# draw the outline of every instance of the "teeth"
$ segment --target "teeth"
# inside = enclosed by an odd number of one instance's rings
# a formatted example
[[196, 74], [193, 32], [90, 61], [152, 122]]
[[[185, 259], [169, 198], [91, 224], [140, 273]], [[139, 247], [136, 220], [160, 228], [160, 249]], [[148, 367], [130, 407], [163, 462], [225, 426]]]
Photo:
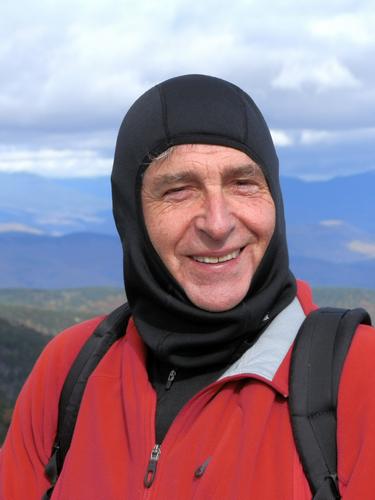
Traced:
[[231, 260], [235, 258], [239, 255], [240, 251], [241, 250], [236, 250], [236, 251], [221, 257], [207, 257], [193, 256], [193, 259], [198, 262], [210, 264], [214, 264], [224, 262]]

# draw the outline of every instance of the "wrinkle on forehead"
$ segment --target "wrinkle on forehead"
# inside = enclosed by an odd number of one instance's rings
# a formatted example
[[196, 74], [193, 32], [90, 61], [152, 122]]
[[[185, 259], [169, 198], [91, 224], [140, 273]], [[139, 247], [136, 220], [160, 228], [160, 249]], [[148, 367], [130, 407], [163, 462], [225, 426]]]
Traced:
[[[242, 152], [235, 149], [217, 145], [195, 144], [182, 144], [184, 145], [173, 146], [160, 155], [158, 158], [154, 159], [143, 175], [152, 179], [153, 188], [157, 190], [179, 183], [190, 182], [197, 182], [202, 175], [211, 177], [213, 165], [217, 165], [217, 171], [223, 182], [239, 177], [248, 178], [256, 178], [266, 183], [264, 175], [261, 168], [249, 156]], [[217, 155], [217, 163], [213, 163], [208, 157], [212, 158], [212, 155]], [[233, 156], [233, 152], [238, 153]]]
[[[196, 170], [182, 167], [179, 169], [178, 165], [175, 165], [176, 171], [170, 171], [157, 173], [157, 169], [153, 176], [152, 181], [153, 188], [157, 190], [179, 183], [186, 183], [198, 181], [200, 176]], [[255, 164], [246, 164], [248, 165], [230, 166], [221, 167], [220, 178], [224, 183], [233, 178], [260, 178], [265, 182], [264, 176], [260, 168]], [[203, 162], [203, 167], [207, 168], [207, 166]], [[194, 162], [194, 164], [199, 164], [199, 162]]]
[[[234, 150], [242, 153], [242, 151], [226, 146], [211, 144], [207, 144], [194, 143], [190, 144], [186, 144], [174, 145], [164, 151], [154, 158], [152, 158], [150, 165], [157, 163], [161, 163], [166, 160], [171, 158], [171, 156], [187, 153], [196, 153], [204, 155], [209, 155], [216, 154], [222, 152]], [[250, 162], [254, 162], [251, 158], [246, 155], [249, 159]]]
[[[167, 162], [176, 161], [176, 164], [172, 167], [178, 167], [179, 165], [182, 170], [182, 165], [186, 165], [185, 170], [188, 170], [189, 164], [192, 166], [201, 164], [205, 165], [204, 156], [220, 155], [218, 165], [225, 165], [226, 160], [229, 158], [232, 166], [234, 166], [234, 162], [237, 163], [236, 167], [240, 168], [244, 168], [244, 172], [252, 166], [254, 171], [254, 175], [259, 173], [263, 174], [262, 170], [256, 162], [246, 154], [239, 150], [225, 146], [205, 144], [184, 144], [172, 146], [152, 160], [147, 170], [159, 166], [163, 165]], [[233, 152], [237, 153], [239, 157], [241, 156], [245, 159], [233, 159]]]

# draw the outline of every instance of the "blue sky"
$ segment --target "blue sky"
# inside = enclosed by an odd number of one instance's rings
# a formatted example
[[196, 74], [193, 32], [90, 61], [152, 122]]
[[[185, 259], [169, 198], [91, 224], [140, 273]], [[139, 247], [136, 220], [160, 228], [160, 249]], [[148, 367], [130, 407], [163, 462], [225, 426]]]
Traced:
[[228, 79], [244, 88], [260, 106], [271, 128], [281, 162], [281, 174], [308, 179], [318, 179], [375, 170], [375, 9], [373, 0], [267, 0], [235, 0], [231, 3], [207, 0], [198, 5], [190, 0], [131, 1], [127, 0], [21, 0], [0, 4], [0, 171], [26, 171], [57, 177], [106, 175], [110, 172], [117, 130], [125, 112], [134, 99], [151, 86], [171, 76], [189, 73], [205, 73]]

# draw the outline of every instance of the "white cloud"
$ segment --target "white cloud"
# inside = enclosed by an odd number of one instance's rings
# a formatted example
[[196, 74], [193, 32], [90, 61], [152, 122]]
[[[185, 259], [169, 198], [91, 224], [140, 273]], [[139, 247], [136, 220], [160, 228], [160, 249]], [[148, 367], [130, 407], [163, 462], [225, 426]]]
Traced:
[[24, 224], [16, 223], [0, 223], [0, 233], [7, 233], [11, 232], [24, 233], [38, 235], [45, 234], [40, 230], [31, 226], [28, 226]]
[[348, 245], [349, 250], [364, 255], [369, 258], [375, 258], [375, 243], [370, 243], [357, 240], [352, 240]]
[[300, 131], [300, 143], [303, 145], [314, 145], [324, 143], [328, 144], [353, 143], [364, 141], [371, 141], [375, 140], [375, 127], [368, 127], [370, 128], [331, 130], [318, 130], [308, 129]]
[[334, 58], [313, 62], [308, 60], [294, 61], [288, 62], [284, 64], [280, 72], [272, 82], [275, 88], [295, 90], [300, 90], [305, 86], [311, 86], [319, 92], [342, 88], [345, 89], [355, 89], [361, 87], [361, 82], [340, 62]]
[[281, 130], [277, 130], [271, 129], [271, 135], [274, 143], [276, 147], [285, 147], [293, 145], [294, 140], [292, 139], [294, 138], [290, 134], [285, 131]]
[[343, 220], [335, 219], [328, 219], [326, 220], [321, 220], [319, 224], [324, 227], [338, 227], [344, 225], [344, 221]]
[[324, 130], [301, 130], [300, 140], [301, 144], [307, 145], [316, 144], [323, 142], [329, 142], [333, 140], [333, 139], [337, 137], [335, 133], [330, 131]]
[[375, 20], [375, 15], [374, 10], [366, 13], [361, 12], [345, 13], [330, 17], [317, 19], [311, 21], [310, 26], [311, 33], [315, 36], [335, 43], [352, 44], [362, 46], [366, 46], [375, 43], [375, 35], [373, 27]]
[[[372, 68], [374, 41], [374, 12], [372, 0], [313, 0], [302, 2], [295, 0], [270, 0], [266, 6], [261, 0], [234, 0], [229, 10], [227, 3], [213, 0], [197, 3], [186, 0], [132, 1], [102, 0], [61, 0], [57, 2], [41, 0], [25, 0], [21, 2], [1, 2], [0, 7], [0, 68], [2, 83], [0, 94], [0, 140], [9, 149], [17, 146], [30, 157], [25, 169], [40, 168], [33, 152], [47, 149], [72, 151], [70, 161], [73, 166], [75, 150], [82, 150], [74, 167], [63, 167], [60, 162], [41, 160], [47, 175], [63, 175], [80, 167], [83, 173], [108, 171], [105, 164], [109, 151], [104, 156], [100, 138], [111, 135], [114, 144], [116, 131], [130, 103], [145, 90], [159, 81], [177, 74], [199, 72], [217, 75], [240, 85], [254, 97], [272, 126], [275, 145], [291, 150], [300, 140], [290, 130], [324, 130], [328, 135], [305, 135], [304, 140], [313, 144], [332, 139], [331, 132], [341, 127], [366, 128], [374, 126], [375, 106], [375, 73]], [[88, 144], [77, 145], [75, 135], [87, 137]], [[0, 157], [0, 168], [8, 168]]]
[[0, 150], [0, 171], [9, 172], [29, 172], [51, 177], [81, 177], [107, 175], [109, 174], [112, 166], [112, 159], [101, 157], [94, 151], [90, 150], [64, 150], [42, 149], [37, 151], [25, 150], [3, 150]]

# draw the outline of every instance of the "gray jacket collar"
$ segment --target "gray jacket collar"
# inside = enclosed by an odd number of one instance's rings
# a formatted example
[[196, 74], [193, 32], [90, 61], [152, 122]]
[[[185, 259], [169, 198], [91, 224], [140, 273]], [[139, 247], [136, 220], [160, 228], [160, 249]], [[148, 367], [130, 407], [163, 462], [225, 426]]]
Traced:
[[284, 310], [279, 313], [269, 325], [254, 345], [250, 348], [230, 367], [226, 370], [219, 380], [229, 377], [239, 375], [255, 375], [271, 382], [280, 365], [292, 344], [305, 317], [305, 315], [299, 301], [296, 297]]

